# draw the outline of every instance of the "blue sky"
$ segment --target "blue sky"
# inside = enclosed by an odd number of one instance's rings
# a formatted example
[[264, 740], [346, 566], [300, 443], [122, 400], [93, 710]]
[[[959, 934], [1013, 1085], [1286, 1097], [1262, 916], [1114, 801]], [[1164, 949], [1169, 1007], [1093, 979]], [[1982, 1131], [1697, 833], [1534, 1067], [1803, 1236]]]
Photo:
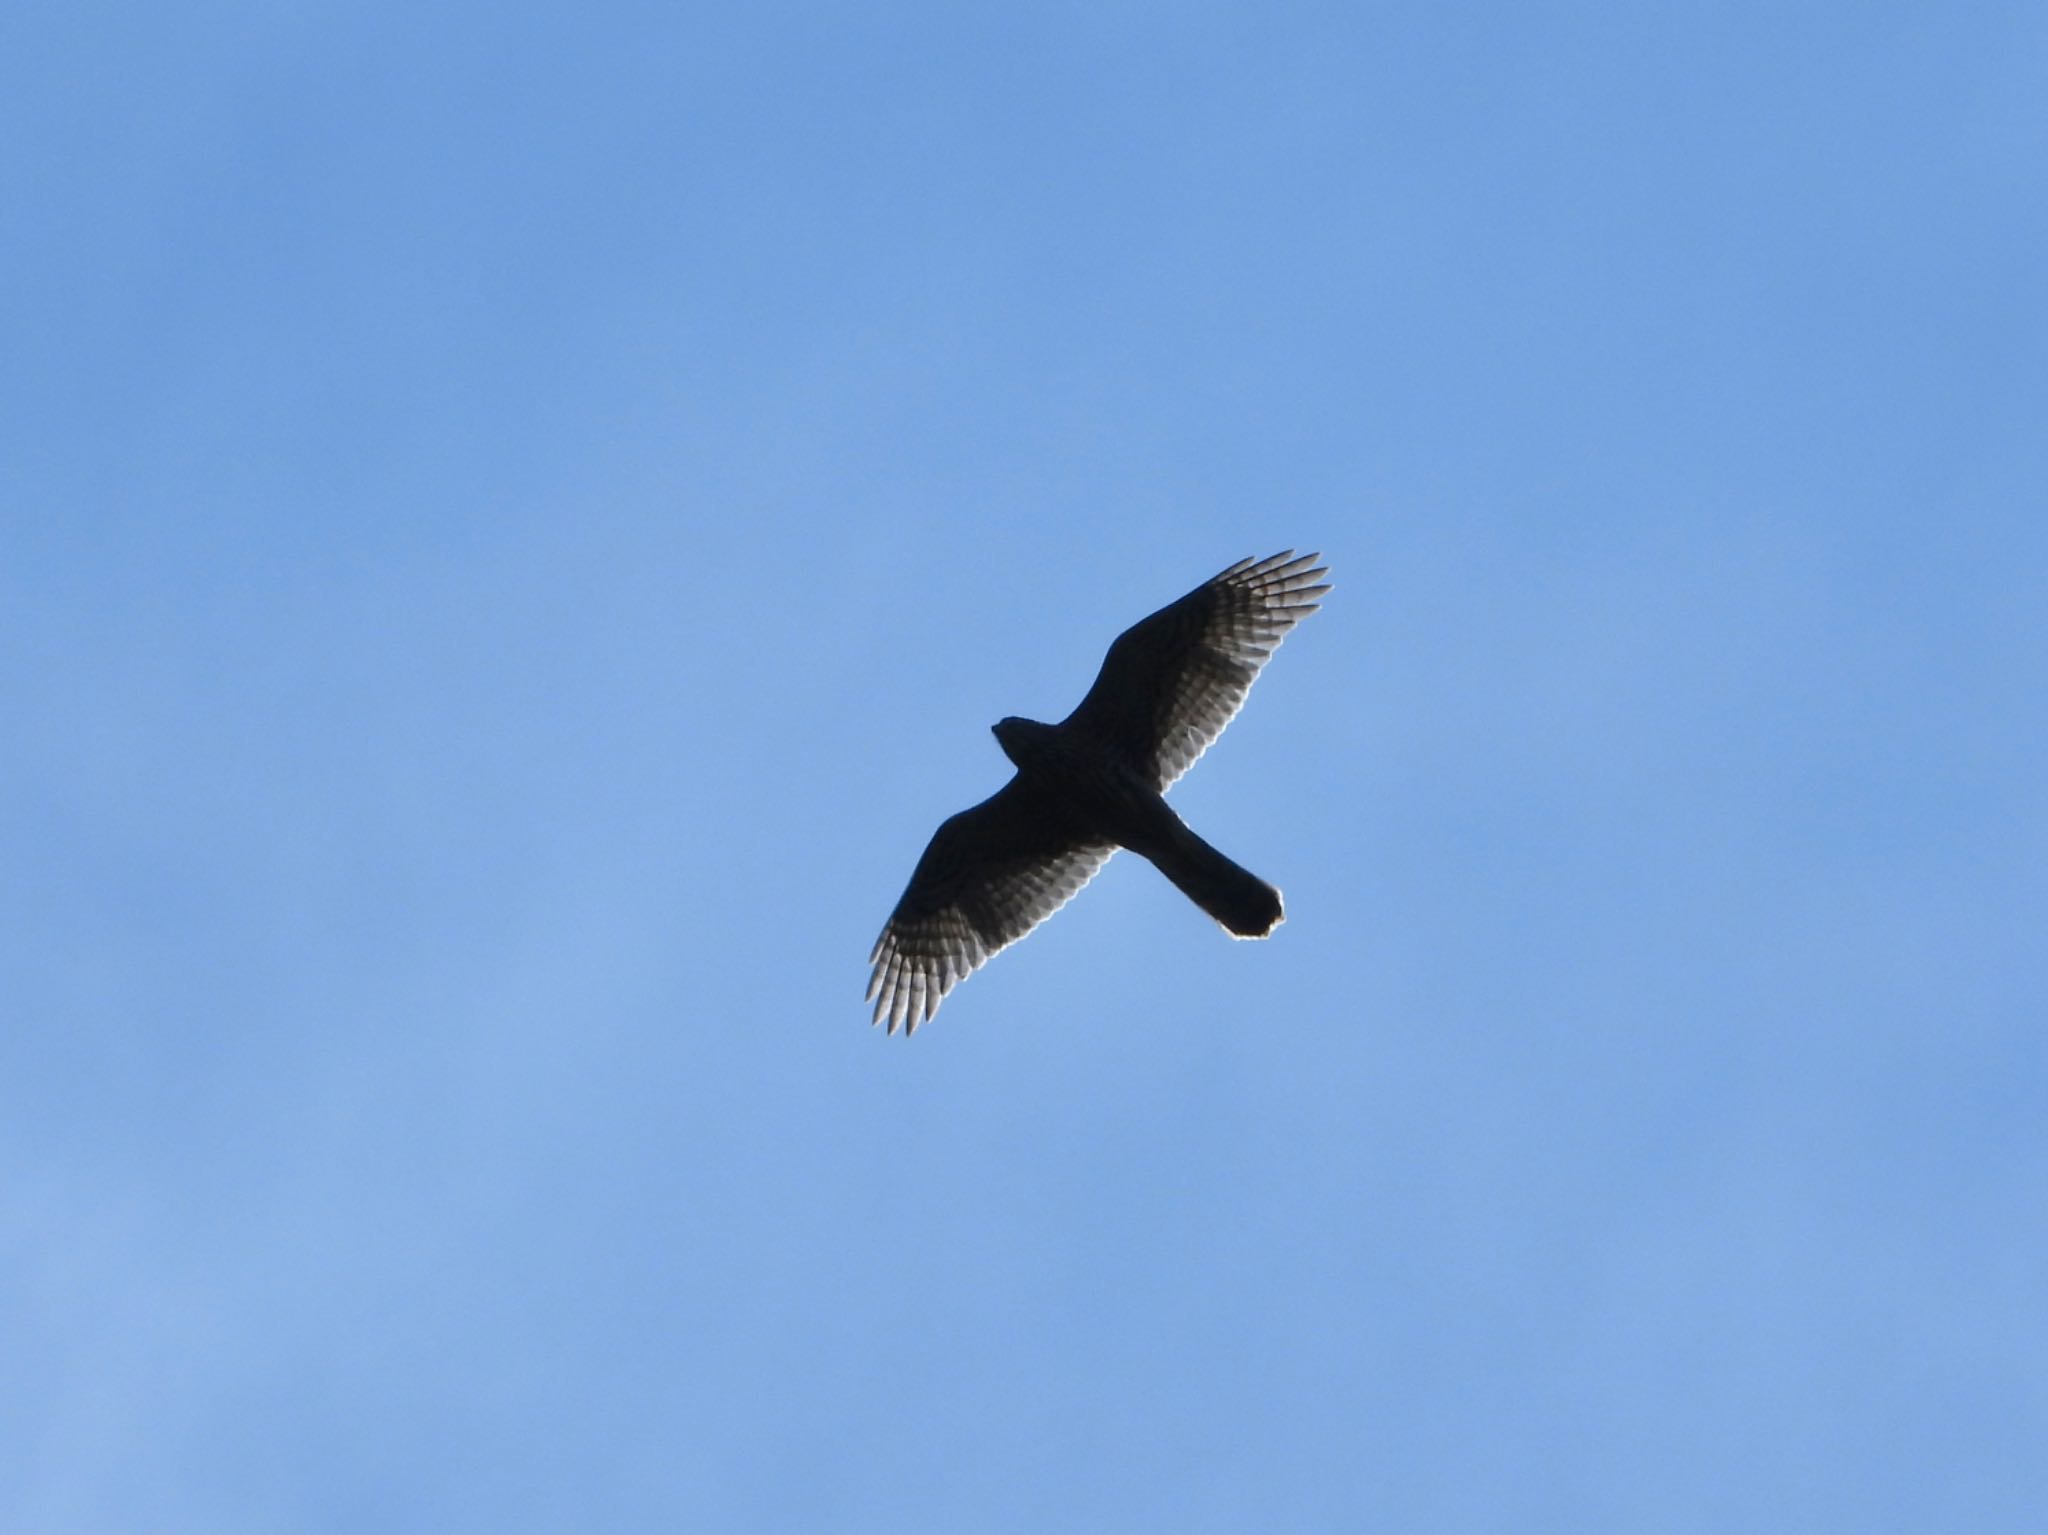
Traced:
[[[0, 51], [0, 1527], [28, 1530], [2033, 1530], [2048, 1496], [2048, 776], [2048, 24], [2032, 6], [1138, 6], [74, 6], [13, 16]], [[1004, 781], [993, 720], [1065, 713], [1119, 630], [1238, 557], [1320, 548], [1338, 584], [1173, 800], [1206, 837], [1287, 891], [1290, 920], [1268, 944], [1234, 944], [1128, 855], [906, 1044], [866, 1026], [864, 956], [933, 827]]]

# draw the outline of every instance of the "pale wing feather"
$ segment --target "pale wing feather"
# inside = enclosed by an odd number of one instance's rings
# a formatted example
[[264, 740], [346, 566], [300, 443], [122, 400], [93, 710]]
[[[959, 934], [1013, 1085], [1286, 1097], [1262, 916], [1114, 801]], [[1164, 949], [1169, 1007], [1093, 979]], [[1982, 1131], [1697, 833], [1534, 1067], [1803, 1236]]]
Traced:
[[1026, 935], [1073, 897], [1099, 870], [1115, 847], [1083, 837], [1060, 805], [1015, 779], [995, 796], [945, 821], [934, 835], [871, 954], [873, 968], [867, 994], [875, 1004], [873, 1021], [910, 1032], [934, 1015], [947, 992], [996, 953]]
[[1132, 767], [1163, 791], [1196, 761], [1238, 713], [1261, 669], [1290, 630], [1319, 606], [1319, 599], [1330, 590], [1315, 554], [1296, 557], [1291, 550], [1262, 559], [1241, 560], [1185, 596], [1130, 628], [1112, 644], [1093, 687], [1064, 724], [1085, 730], [1123, 754]]

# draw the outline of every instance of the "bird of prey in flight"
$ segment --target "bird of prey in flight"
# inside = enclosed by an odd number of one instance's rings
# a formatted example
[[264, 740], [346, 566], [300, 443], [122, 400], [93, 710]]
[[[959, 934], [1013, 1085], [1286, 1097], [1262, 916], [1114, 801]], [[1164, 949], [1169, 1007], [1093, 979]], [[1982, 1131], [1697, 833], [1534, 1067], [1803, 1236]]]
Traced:
[[1201, 756], [1240, 709], [1259, 671], [1290, 629], [1317, 608], [1328, 587], [1317, 556], [1286, 553], [1240, 561], [1123, 633], [1111, 646], [1094, 684], [1074, 712], [1056, 725], [1008, 716], [991, 729], [1017, 772], [996, 795], [944, 821], [930, 841], [871, 953], [873, 1021], [911, 1032], [934, 1015], [947, 992], [988, 959], [1035, 928], [1085, 885], [1120, 846], [1141, 854], [1234, 937], [1266, 937], [1283, 919], [1281, 893], [1196, 836], [1166, 803], [1162, 793]]

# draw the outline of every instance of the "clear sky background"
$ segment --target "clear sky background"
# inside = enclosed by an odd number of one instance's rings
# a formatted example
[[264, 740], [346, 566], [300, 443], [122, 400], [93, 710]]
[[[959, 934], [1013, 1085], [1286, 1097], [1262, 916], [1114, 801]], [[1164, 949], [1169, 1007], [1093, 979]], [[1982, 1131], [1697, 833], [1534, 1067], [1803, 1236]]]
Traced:
[[[2048, 20], [2037, 5], [81, 5], [9, 13], [0, 52], [0, 1529], [27, 1531], [2037, 1531], [2048, 1478]], [[866, 1025], [866, 953], [932, 828], [1005, 780], [991, 722], [1067, 711], [1118, 631], [1238, 557], [1320, 548], [1337, 584], [1173, 800], [1208, 838], [1287, 891], [1290, 920], [1268, 944], [1233, 943], [1130, 855], [905, 1043]]]

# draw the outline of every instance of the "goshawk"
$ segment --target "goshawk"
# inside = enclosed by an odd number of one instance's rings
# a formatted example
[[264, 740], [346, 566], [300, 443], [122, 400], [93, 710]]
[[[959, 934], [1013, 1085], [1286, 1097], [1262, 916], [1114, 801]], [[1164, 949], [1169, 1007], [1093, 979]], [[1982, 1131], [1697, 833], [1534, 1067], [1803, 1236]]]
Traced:
[[1122, 634], [1113, 644], [1091, 689], [1076, 709], [1056, 726], [1010, 716], [991, 728], [1017, 773], [996, 795], [944, 822], [933, 837], [871, 953], [874, 1020], [912, 1033], [960, 980], [1050, 916], [1088, 882], [1119, 846], [1138, 852], [1235, 937], [1265, 937], [1284, 919], [1280, 893], [1202, 840], [1167, 805], [1161, 793], [1195, 762], [1235, 716], [1270, 653], [1329, 589], [1314, 555], [1242, 560]]

